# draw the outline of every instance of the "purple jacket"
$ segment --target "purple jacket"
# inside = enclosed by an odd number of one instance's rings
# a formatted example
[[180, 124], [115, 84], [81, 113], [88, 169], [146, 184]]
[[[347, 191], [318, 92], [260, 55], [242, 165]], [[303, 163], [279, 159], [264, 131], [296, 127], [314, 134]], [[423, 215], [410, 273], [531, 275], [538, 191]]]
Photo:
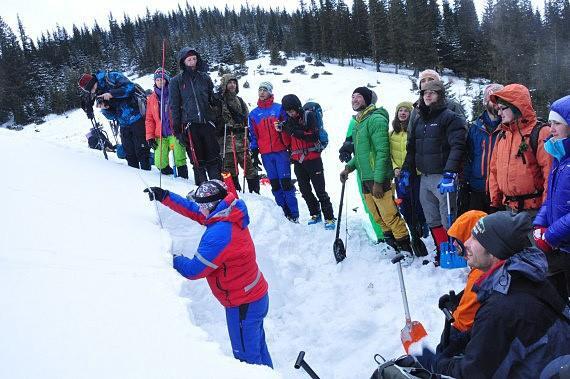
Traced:
[[560, 161], [554, 158], [549, 176], [547, 197], [534, 221], [534, 225], [548, 227], [545, 236], [547, 241], [555, 248], [557, 248], [566, 253], [570, 253], [570, 138], [566, 138], [564, 143], [566, 154]]

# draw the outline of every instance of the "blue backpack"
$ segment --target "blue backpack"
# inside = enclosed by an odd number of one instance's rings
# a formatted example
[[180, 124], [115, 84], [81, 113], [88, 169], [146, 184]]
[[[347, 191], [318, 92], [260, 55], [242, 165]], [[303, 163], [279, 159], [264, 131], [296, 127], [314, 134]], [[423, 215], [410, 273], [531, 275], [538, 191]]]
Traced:
[[323, 112], [321, 106], [316, 102], [311, 101], [302, 106], [305, 113], [305, 125], [307, 122], [306, 117], [306, 111], [311, 111], [315, 114], [317, 121], [317, 125], [319, 133], [319, 140], [315, 147], [316, 151], [320, 152], [324, 150], [327, 146], [329, 141], [328, 138], [328, 134], [324, 128], [323, 119]]

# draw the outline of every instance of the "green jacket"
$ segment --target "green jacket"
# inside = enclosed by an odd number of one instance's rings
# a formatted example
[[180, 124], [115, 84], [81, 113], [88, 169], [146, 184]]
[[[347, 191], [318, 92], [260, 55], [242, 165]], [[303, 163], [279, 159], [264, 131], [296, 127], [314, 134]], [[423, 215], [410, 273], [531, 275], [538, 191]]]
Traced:
[[346, 165], [351, 169], [357, 169], [362, 181], [372, 180], [378, 183], [383, 183], [393, 178], [393, 172], [390, 153], [390, 145], [388, 127], [389, 116], [387, 111], [382, 107], [377, 108], [375, 105], [371, 105], [356, 116], [352, 132], [355, 153], [353, 158]]

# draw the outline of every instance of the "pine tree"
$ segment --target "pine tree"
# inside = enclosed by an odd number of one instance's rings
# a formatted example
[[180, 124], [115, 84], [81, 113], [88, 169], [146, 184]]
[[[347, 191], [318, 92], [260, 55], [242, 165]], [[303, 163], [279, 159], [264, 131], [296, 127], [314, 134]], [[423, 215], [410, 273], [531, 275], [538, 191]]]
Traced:
[[370, 56], [371, 50], [370, 46], [371, 44], [371, 38], [369, 24], [369, 16], [366, 4], [363, 0], [354, 0], [352, 7], [352, 21], [350, 25], [350, 36], [352, 37], [351, 50], [351, 55], [360, 58], [364, 63], [364, 57]]
[[380, 72], [380, 65], [381, 61], [386, 60], [388, 57], [390, 45], [389, 36], [385, 29], [388, 24], [388, 18], [384, 0], [369, 0], [370, 15], [369, 22], [369, 33], [371, 37], [371, 44], [372, 58], [376, 65], [376, 70]]
[[388, 23], [387, 38], [388, 46], [387, 59], [391, 62], [395, 64], [395, 73], [398, 73], [398, 67], [405, 64], [408, 59], [409, 41], [410, 37], [408, 33], [407, 22], [407, 14], [404, 3], [400, 0], [390, 0], [388, 14]]

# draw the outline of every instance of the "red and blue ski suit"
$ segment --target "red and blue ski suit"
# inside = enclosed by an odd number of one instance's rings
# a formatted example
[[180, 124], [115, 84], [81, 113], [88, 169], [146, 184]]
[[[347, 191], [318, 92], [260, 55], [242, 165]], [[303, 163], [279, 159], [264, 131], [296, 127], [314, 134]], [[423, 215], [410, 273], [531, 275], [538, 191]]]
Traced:
[[202, 214], [197, 203], [170, 192], [161, 203], [178, 213], [194, 220], [206, 227], [194, 257], [175, 256], [173, 260], [174, 268], [183, 276], [192, 280], [206, 278], [213, 294], [226, 309], [226, 319], [233, 352], [235, 358], [248, 363], [265, 365], [273, 367], [265, 340], [263, 321], [268, 311], [268, 285], [256, 262], [255, 247], [248, 228], [249, 220], [246, 204], [229, 193], [207, 217]]
[[286, 118], [286, 114], [279, 103], [274, 103], [273, 95], [266, 100], [258, 100], [258, 106], [251, 111], [248, 119], [250, 136], [251, 141], [250, 146], [251, 150], [258, 149], [261, 155], [262, 161], [271, 184], [273, 194], [278, 205], [283, 209], [285, 216], [295, 219], [299, 217], [298, 205], [295, 193], [295, 189], [291, 179], [290, 157], [286, 147], [290, 144], [290, 136], [285, 133], [278, 132], [275, 128], [275, 122], [283, 122]]

